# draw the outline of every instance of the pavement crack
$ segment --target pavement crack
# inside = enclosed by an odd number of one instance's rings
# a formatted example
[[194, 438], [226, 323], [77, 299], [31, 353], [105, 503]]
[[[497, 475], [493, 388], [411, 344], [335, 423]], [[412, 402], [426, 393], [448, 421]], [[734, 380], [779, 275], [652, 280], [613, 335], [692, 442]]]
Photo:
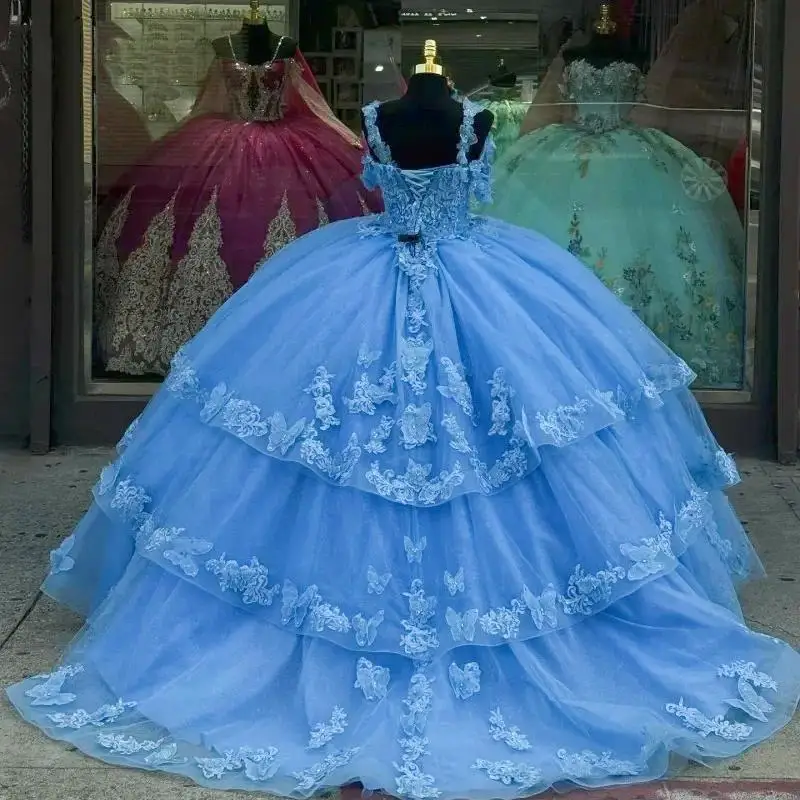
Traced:
[[33, 611], [42, 596], [42, 591], [37, 591], [35, 595], [31, 598], [21, 614], [9, 630], [0, 641], [0, 651], [4, 650], [3, 649], [25, 622]]

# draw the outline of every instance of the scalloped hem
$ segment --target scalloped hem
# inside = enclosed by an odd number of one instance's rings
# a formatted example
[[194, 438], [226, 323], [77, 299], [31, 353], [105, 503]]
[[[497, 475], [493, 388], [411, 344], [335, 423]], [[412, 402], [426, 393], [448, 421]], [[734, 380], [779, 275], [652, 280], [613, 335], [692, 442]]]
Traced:
[[[370, 684], [359, 671], [355, 686], [365, 694], [352, 718], [337, 704], [329, 721], [307, 726], [305, 712], [295, 710], [290, 702], [265, 714], [260, 735], [252, 731], [253, 720], [243, 722], [241, 731], [222, 730], [210, 733], [191, 725], [183, 735], [152, 721], [153, 713], [140, 711], [136, 701], [119, 697], [95, 670], [77, 662], [8, 687], [7, 695], [19, 714], [51, 738], [68, 743], [89, 756], [113, 765], [177, 774], [208, 788], [270, 793], [304, 799], [358, 782], [369, 792], [381, 792], [407, 800], [511, 800], [552, 790], [591, 789], [655, 781], [674, 771], [679, 761], [707, 764], [737, 756], [775, 734], [793, 718], [800, 692], [799, 655], [780, 642], [756, 635], [781, 647], [767, 674], [742, 661], [722, 665], [718, 671], [716, 695], [736, 694], [736, 681], [748, 688], [737, 707], [750, 710], [713, 718], [684, 705], [652, 699], [652, 707], [642, 705], [631, 711], [647, 722], [632, 733], [622, 721], [602, 720], [598, 713], [588, 709], [577, 738], [566, 707], [562, 726], [545, 725], [546, 734], [531, 722], [530, 708], [523, 714], [511, 703], [509, 689], [496, 684], [466, 690], [449, 678], [456, 699], [452, 699], [442, 664], [404, 675], [405, 701], [382, 684]], [[469, 707], [487, 688], [499, 704], [486, 720]], [[764, 698], [779, 690], [779, 701], [764, 705]], [[446, 690], [448, 699], [431, 692], [436, 685]], [[176, 685], [177, 703], [187, 690]], [[436, 713], [453, 717], [445, 724]], [[522, 694], [537, 690], [519, 685]], [[412, 716], [402, 717], [405, 706]]]
[[[687, 555], [692, 556], [687, 563], [704, 565], [703, 587], [714, 599], [739, 612], [734, 585], [764, 574], [762, 565], [745, 538], [726, 499], [694, 487], [675, 507], [675, 518], [661, 518], [658, 536], [620, 544], [617, 564], [607, 561], [595, 571], [579, 566], [564, 571], [557, 585], [550, 584], [538, 595], [527, 586], [539, 586], [541, 575], [528, 575], [502, 605], [472, 608], [472, 602], [458, 598], [458, 587], [440, 598], [426, 595], [426, 582], [414, 579], [405, 591], [408, 608], [404, 619], [395, 612], [388, 618], [377, 588], [371, 606], [350, 607], [339, 598], [330, 599], [312, 583], [298, 585], [297, 576], [275, 575], [273, 568], [254, 557], [241, 563], [225, 555], [226, 543], [216, 544], [189, 535], [180, 527], [166, 525], [144, 488], [117, 473], [114, 482], [105, 481], [77, 542], [74, 534], [52, 555], [53, 568], [42, 588], [50, 596], [88, 617], [138, 559], [228, 606], [253, 615], [277, 628], [324, 640], [355, 652], [372, 649], [413, 659], [446, 653], [466, 644], [491, 647], [545, 636], [575, 626], [677, 569]], [[433, 604], [427, 619], [420, 619], [416, 603]], [[719, 531], [741, 534], [738, 546]]]
[[[470, 443], [455, 416], [447, 413], [442, 422], [451, 440], [448, 450], [462, 456], [469, 466], [466, 470], [458, 458], [433, 475], [433, 464], [424, 465], [409, 457], [404, 474], [385, 467], [373, 453], [381, 453], [382, 422], [375, 428], [369, 441], [361, 442], [353, 432], [341, 452], [333, 452], [321, 442], [316, 424], [302, 419], [290, 425], [282, 412], [266, 412], [223, 383], [205, 387], [190, 361], [179, 352], [163, 388], [177, 401], [191, 402], [200, 407], [199, 423], [220, 429], [267, 457], [300, 465], [333, 486], [353, 488], [399, 504], [428, 508], [444, 504], [465, 494], [496, 495], [529, 476], [541, 463], [540, 449], [548, 447], [565, 448], [624, 422], [635, 421], [640, 408], [664, 408], [666, 396], [686, 391], [696, 376], [681, 359], [654, 366], [640, 377], [637, 389], [627, 392], [592, 389], [584, 398], [576, 398], [573, 405], [533, 414], [539, 433], [534, 434], [534, 420], [521, 405], [515, 414], [516, 422], [505, 450], [491, 466], [482, 460], [478, 448]], [[736, 485], [740, 479], [732, 458], [716, 446], [708, 465], [716, 474], [719, 487]], [[140, 418], [133, 422], [118, 446], [121, 453], [135, 440]], [[373, 460], [363, 475], [356, 469], [365, 453]], [[697, 430], [696, 436], [713, 441], [709, 431]], [[395, 423], [386, 426], [386, 436]]]

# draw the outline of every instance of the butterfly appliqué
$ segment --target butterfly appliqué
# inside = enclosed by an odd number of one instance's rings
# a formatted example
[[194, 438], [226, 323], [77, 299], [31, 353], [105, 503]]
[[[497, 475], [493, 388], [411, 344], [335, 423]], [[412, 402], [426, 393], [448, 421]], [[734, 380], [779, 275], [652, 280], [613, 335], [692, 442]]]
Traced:
[[376, 665], [362, 656], [358, 661], [356, 667], [356, 680], [353, 688], [360, 688], [368, 701], [374, 701], [382, 699], [386, 696], [390, 679], [390, 672], [388, 668]]
[[193, 557], [209, 553], [214, 547], [213, 543], [198, 539], [192, 539], [185, 537], [179, 537], [172, 540], [170, 548], [164, 551], [163, 556], [165, 560], [181, 569], [187, 576], [196, 577], [199, 572], [199, 566]]
[[480, 691], [480, 683], [481, 671], [479, 665], [475, 662], [469, 662], [462, 668], [455, 663], [451, 663], [448, 672], [451, 686], [456, 697], [463, 700], [467, 699]]
[[381, 350], [377, 350], [371, 351], [366, 342], [361, 344], [358, 353], [357, 361], [358, 365], [367, 368], [380, 359], [382, 352]]
[[281, 616], [283, 624], [293, 623], [298, 628], [302, 625], [309, 610], [320, 597], [316, 585], [311, 586], [301, 593], [292, 581], [286, 580], [283, 587]]
[[383, 594], [392, 576], [390, 572], [379, 574], [373, 566], [369, 566], [367, 571], [368, 587], [368, 593], [379, 595]]
[[448, 607], [445, 614], [445, 618], [450, 630], [452, 638], [455, 642], [464, 641], [473, 642], [479, 613], [478, 609], [470, 609], [462, 614], [460, 614], [453, 609]]
[[451, 574], [449, 571], [445, 571], [444, 576], [444, 584], [451, 596], [455, 596], [457, 593], [465, 591], [465, 577], [463, 567], [460, 567], [455, 574]]
[[406, 536], [404, 539], [404, 547], [406, 552], [408, 563], [421, 563], [422, 559], [423, 553], [427, 546], [427, 541], [426, 537], [422, 536], [416, 544], [410, 537]]
[[353, 627], [355, 631], [356, 642], [361, 647], [371, 646], [374, 642], [377, 636], [378, 628], [384, 619], [384, 612], [381, 610], [368, 619], [361, 614], [357, 614], [352, 620]]
[[537, 629], [542, 630], [546, 623], [551, 628], [556, 627], [558, 619], [557, 603], [559, 595], [552, 585], [547, 586], [540, 596], [535, 596], [525, 584], [522, 591], [522, 599], [529, 611]]
[[301, 419], [289, 427], [285, 417], [282, 413], [276, 412], [270, 419], [270, 427], [267, 448], [270, 453], [279, 450], [284, 457], [295, 443], [306, 427], [306, 419]]
[[774, 706], [761, 696], [752, 685], [745, 677], [739, 677], [737, 684], [740, 698], [726, 699], [724, 702], [729, 706], [740, 709], [753, 718], [762, 722], [768, 722], [767, 715], [774, 711]]

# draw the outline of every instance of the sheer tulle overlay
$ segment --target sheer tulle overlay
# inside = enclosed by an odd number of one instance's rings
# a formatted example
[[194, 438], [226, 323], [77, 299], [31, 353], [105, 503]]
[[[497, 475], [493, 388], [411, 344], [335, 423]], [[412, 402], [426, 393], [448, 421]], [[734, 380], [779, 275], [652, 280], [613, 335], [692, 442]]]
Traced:
[[8, 689], [19, 713], [49, 734], [107, 762], [179, 773], [207, 786], [269, 791], [301, 798], [352, 781], [407, 798], [512, 798], [567, 785], [600, 786], [658, 779], [677, 761], [730, 757], [768, 737], [792, 717], [800, 690], [800, 658], [789, 645], [745, 627], [734, 587], [763, 570], [722, 490], [739, 480], [731, 458], [716, 445], [688, 388], [693, 373], [572, 256], [534, 233], [467, 215], [470, 195], [487, 200], [489, 159], [466, 163], [474, 106], [465, 102], [465, 126], [457, 165], [409, 174], [395, 167], [375, 128], [376, 106], [366, 108], [371, 150], [365, 178], [384, 187], [386, 215], [331, 224], [286, 247], [219, 311], [177, 358], [165, 386], [120, 443], [118, 456], [99, 478], [91, 510], [54, 556], [44, 591], [89, 618], [59, 667]]

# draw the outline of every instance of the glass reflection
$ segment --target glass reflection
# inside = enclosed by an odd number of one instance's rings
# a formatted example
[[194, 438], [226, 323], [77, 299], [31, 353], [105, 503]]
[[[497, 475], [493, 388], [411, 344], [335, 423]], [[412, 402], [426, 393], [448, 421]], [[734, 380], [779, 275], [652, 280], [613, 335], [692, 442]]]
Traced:
[[[287, 33], [285, 5], [260, 6], [255, 0], [245, 3], [111, 3], [94, 27], [101, 56], [96, 66], [95, 197], [97, 207], [92, 285], [92, 354], [94, 374], [127, 379], [156, 380], [165, 375], [176, 352], [205, 325], [215, 311], [268, 259], [296, 237], [334, 220], [359, 216], [381, 209], [380, 195], [366, 190], [360, 180], [362, 141], [344, 112], [357, 114], [361, 99], [361, 31], [337, 27], [332, 61], [346, 66], [333, 76], [336, 116], [298, 42]], [[319, 68], [321, 54], [315, 54], [314, 65]]]
[[[404, 48], [412, 58], [418, 41], [434, 37], [456, 89], [494, 112], [497, 149], [494, 203], [481, 211], [538, 231], [577, 256], [696, 371], [698, 389], [747, 390], [752, 372], [750, 336], [754, 309], [748, 302], [748, 242], [757, 234], [746, 189], [748, 183], [753, 3], [748, 0], [621, 1], [595, 4], [588, 10], [551, 18], [544, 3], [537, 13], [499, 13], [487, 3], [447, 14], [415, 6], [404, 13]], [[746, 234], [744, 219], [752, 221]]]

